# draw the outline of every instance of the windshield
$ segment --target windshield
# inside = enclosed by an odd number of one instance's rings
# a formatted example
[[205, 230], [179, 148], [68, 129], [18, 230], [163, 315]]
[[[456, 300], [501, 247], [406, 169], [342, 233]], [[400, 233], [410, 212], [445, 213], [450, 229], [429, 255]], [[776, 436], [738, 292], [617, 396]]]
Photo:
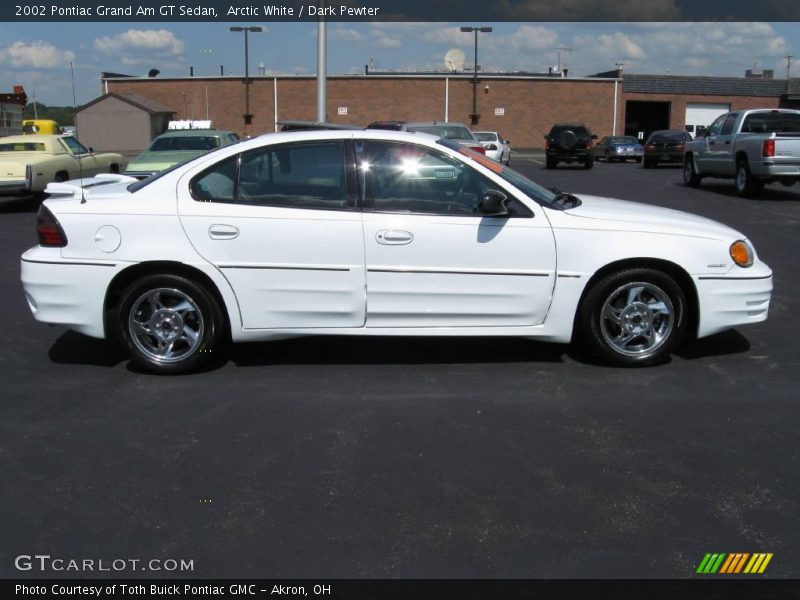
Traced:
[[149, 151], [207, 151], [217, 147], [220, 141], [218, 137], [210, 136], [184, 136], [182, 137], [172, 136], [158, 138], [150, 145]]
[[485, 132], [475, 132], [474, 134], [476, 138], [480, 141], [484, 141], [491, 142], [497, 141], [497, 136], [495, 133]]
[[424, 126], [407, 126], [407, 131], [420, 132], [430, 134], [448, 139], [466, 139], [475, 140], [475, 137], [469, 129], [463, 126], [443, 125], [428, 125]]

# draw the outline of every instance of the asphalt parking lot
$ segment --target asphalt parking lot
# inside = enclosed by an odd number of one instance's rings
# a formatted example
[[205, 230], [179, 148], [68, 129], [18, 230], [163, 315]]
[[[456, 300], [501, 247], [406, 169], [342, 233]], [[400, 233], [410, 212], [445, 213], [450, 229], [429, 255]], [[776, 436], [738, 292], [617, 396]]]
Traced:
[[679, 166], [645, 170], [636, 164], [599, 164], [591, 171], [568, 167], [546, 172], [542, 159], [515, 157], [512, 165], [544, 184], [568, 191], [614, 196], [699, 213], [744, 231], [777, 276], [769, 321], [688, 344], [666, 365], [643, 369], [617, 369], [594, 364], [567, 347], [523, 340], [316, 338], [237, 346], [224, 366], [207, 373], [178, 377], [155, 377], [134, 372], [114, 346], [34, 322], [19, 285], [19, 253], [35, 243], [35, 210], [26, 203], [0, 208], [0, 309], [2, 313], [0, 453], [4, 467], [0, 517], [0, 577], [28, 577], [71, 574], [16, 571], [14, 556], [39, 553], [67, 559], [168, 558], [194, 560], [193, 577], [391, 578], [691, 577], [706, 552], [771, 552], [768, 577], [800, 577], [800, 474], [798, 391], [800, 387], [798, 245], [800, 189], [770, 185], [759, 200], [736, 198], [731, 182], [708, 181], [698, 190], [683, 187]]

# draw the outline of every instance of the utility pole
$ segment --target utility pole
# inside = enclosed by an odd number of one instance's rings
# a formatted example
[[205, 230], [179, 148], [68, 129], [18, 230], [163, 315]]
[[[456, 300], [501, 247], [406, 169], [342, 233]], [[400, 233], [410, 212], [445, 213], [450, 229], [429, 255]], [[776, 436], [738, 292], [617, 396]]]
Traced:
[[249, 26], [247, 27], [233, 26], [228, 28], [232, 32], [244, 32], [244, 47], [245, 69], [245, 76], [244, 80], [245, 90], [245, 112], [243, 116], [245, 131], [252, 122], [253, 116], [250, 112], [249, 94], [251, 81], [249, 77], [249, 57], [248, 32], [263, 32], [262, 26]]
[[786, 56], [785, 56], [787, 63], [786, 80], [787, 78], [787, 92], [788, 92], [790, 88], [791, 72], [791, 62], [794, 57], [795, 56], [790, 54]]
[[492, 27], [461, 27], [460, 32], [474, 32], [474, 53], [473, 76], [473, 91], [472, 114], [470, 115], [471, 123], [473, 126], [477, 125], [480, 117], [477, 108], [477, 96], [478, 78], [477, 74], [478, 68], [478, 33], [481, 32], [486, 33], [494, 31]]

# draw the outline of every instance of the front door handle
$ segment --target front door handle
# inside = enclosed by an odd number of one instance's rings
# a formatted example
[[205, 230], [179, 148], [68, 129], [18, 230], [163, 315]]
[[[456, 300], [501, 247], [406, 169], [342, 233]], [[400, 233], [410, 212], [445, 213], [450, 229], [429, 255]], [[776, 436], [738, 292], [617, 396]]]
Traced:
[[381, 230], [376, 233], [376, 239], [379, 244], [386, 245], [405, 245], [411, 243], [414, 238], [413, 234], [407, 231], [399, 230]]
[[222, 224], [214, 224], [209, 227], [209, 238], [217, 240], [222, 240], [235, 239], [239, 234], [239, 229], [234, 226]]

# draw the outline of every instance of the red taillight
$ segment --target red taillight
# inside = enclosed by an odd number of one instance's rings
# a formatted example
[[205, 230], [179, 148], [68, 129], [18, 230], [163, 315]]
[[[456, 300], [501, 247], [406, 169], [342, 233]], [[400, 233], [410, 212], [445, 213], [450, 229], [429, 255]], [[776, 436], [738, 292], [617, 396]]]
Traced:
[[485, 155], [486, 154], [486, 150], [482, 145], [479, 145], [475, 146], [470, 146], [470, 148], [481, 154]]
[[546, 150], [550, 148], [550, 140], [546, 138], [545, 147]]
[[684, 144], [679, 144], [674, 147], [674, 150], [679, 151], [685, 150], [684, 149]]
[[762, 157], [775, 157], [775, 139], [768, 139], [763, 142], [762, 149]]
[[591, 149], [593, 146], [593, 141], [590, 139], [588, 139], [586, 145], [587, 149]]
[[40, 245], [46, 247], [65, 247], [67, 244], [67, 238], [59, 222], [43, 204], [39, 210], [37, 216], [37, 233]]

